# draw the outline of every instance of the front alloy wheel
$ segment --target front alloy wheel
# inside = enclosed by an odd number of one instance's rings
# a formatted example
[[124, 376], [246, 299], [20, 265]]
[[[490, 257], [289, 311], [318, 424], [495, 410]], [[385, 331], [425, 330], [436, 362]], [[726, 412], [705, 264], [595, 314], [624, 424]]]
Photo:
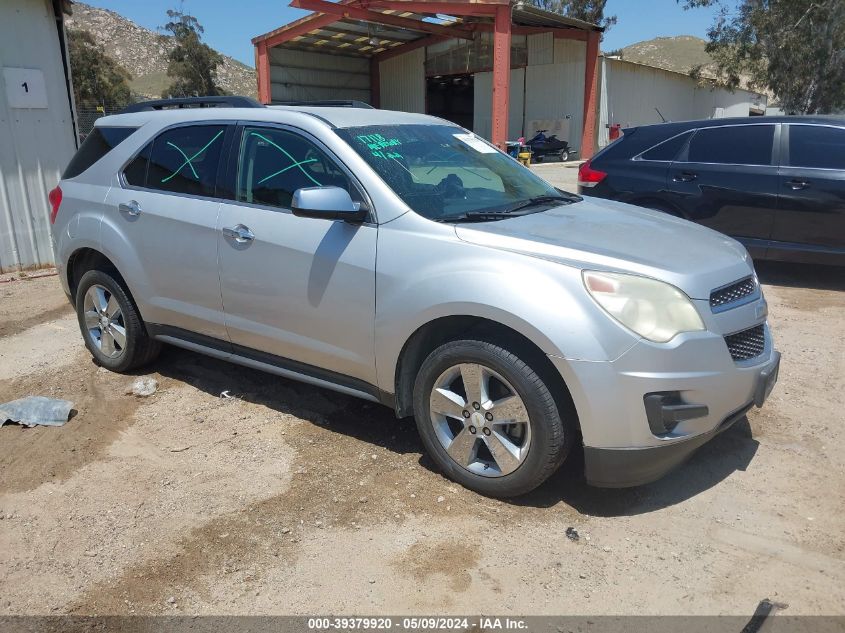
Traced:
[[448, 342], [433, 350], [421, 365], [414, 386], [414, 413], [420, 435], [431, 458], [446, 475], [464, 486], [486, 495], [498, 497], [513, 497], [528, 492], [542, 483], [561, 465], [577, 435], [577, 420], [572, 416], [562, 417], [549, 385], [556, 388], [555, 377], [544, 363], [542, 354], [526, 348], [516, 353], [491, 342], [467, 339]]
[[522, 400], [510, 383], [494, 370], [481, 364], [463, 363], [449, 368], [438, 377], [431, 392], [429, 406], [431, 423], [441, 445], [455, 462], [472, 473], [487, 477], [497, 477], [510, 474], [520, 467], [528, 455], [531, 442], [531, 429], [528, 413]]

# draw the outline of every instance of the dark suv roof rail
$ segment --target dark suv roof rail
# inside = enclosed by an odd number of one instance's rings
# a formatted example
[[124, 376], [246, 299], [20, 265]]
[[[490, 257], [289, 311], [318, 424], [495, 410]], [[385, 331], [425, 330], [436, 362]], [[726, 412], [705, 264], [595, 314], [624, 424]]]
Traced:
[[355, 108], [374, 109], [373, 106], [362, 101], [356, 100], [306, 100], [302, 101], [289, 101], [275, 102], [271, 105], [297, 106], [320, 107], [342, 107]]
[[174, 98], [145, 101], [129, 105], [120, 111], [119, 114], [175, 108], [229, 107], [238, 108], [261, 108], [266, 107], [251, 97], [239, 96], [210, 96], [206, 97], [196, 97]]

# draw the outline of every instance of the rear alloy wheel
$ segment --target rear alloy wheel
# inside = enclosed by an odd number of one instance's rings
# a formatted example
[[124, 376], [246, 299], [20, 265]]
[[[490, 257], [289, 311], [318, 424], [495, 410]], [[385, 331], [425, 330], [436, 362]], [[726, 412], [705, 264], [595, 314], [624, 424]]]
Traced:
[[84, 318], [88, 336], [91, 342], [104, 357], [117, 360], [126, 350], [126, 327], [123, 313], [115, 296], [103, 286], [96, 284], [90, 287], [85, 294], [83, 304]]
[[103, 271], [93, 270], [84, 274], [80, 280], [76, 295], [76, 302], [78, 321], [87, 347], [98, 364], [112, 371], [125, 372], [150, 362], [158, 355], [161, 344], [150, 338], [134, 303], [122, 285], [109, 274]]
[[429, 454], [446, 475], [465, 486], [486, 495], [498, 497], [511, 497], [526, 493], [544, 482], [563, 462], [575, 435], [572, 424], [562, 421], [555, 399], [540, 376], [517, 355], [495, 344], [472, 339], [447, 343], [434, 350], [423, 363], [416, 379], [414, 394], [414, 410], [418, 429]]

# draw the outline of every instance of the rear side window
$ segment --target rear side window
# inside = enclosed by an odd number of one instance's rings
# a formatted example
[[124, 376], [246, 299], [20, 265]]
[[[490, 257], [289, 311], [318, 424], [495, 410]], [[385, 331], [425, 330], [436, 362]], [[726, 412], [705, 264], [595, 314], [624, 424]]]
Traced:
[[665, 141], [648, 150], [641, 155], [642, 160], [667, 161], [673, 161], [685, 145], [692, 134], [691, 131], [679, 135]]
[[770, 165], [771, 161], [774, 132], [774, 125], [744, 125], [698, 129], [690, 142], [688, 156], [688, 162], [727, 164], [756, 165]]
[[203, 125], [173, 128], [162, 133], [150, 144], [145, 147], [124, 171], [124, 176], [128, 184], [157, 190], [191, 195], [214, 196], [216, 179], [221, 157], [225, 130], [225, 125]]
[[845, 130], [838, 128], [819, 126], [790, 124], [789, 129], [789, 166], [813, 168], [845, 169]]
[[62, 176], [63, 179], [69, 179], [80, 175], [135, 131], [137, 127], [94, 127], [68, 165]]

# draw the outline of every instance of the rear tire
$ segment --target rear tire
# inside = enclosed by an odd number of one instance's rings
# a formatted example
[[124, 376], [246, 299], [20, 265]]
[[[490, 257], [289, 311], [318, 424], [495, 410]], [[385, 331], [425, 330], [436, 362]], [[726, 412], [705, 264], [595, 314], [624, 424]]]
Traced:
[[515, 354], [495, 344], [474, 340], [460, 340], [447, 343], [434, 350], [423, 363], [416, 379], [414, 393], [414, 410], [418, 430], [429, 454], [445, 475], [466, 487], [491, 497], [515, 497], [536, 488], [557, 470], [567, 456], [576, 435], [572, 423], [562, 419], [555, 398], [538, 373]]
[[149, 363], [157, 357], [162, 344], [150, 338], [133, 300], [121, 284], [108, 273], [96, 269], [85, 273], [80, 280], [76, 293], [75, 304], [80, 327], [86, 346], [98, 364], [114, 372], [123, 373]]

